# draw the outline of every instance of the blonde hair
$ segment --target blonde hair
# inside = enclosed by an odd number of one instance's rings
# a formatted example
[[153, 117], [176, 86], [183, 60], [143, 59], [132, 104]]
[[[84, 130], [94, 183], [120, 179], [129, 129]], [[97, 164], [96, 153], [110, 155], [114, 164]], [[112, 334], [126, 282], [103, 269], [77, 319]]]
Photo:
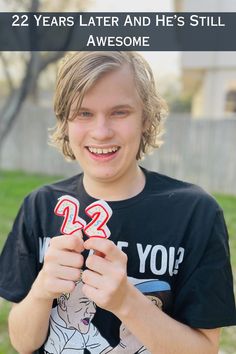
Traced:
[[141, 138], [140, 145], [136, 158], [139, 159], [152, 148], [158, 148], [162, 144], [163, 122], [167, 112], [167, 106], [156, 90], [154, 77], [151, 69], [148, 63], [142, 56], [135, 52], [114, 51], [108, 52], [103, 51], [101, 52], [78, 52], [67, 55], [61, 62], [58, 73], [54, 101], [54, 109], [57, 120], [57, 124], [53, 133], [50, 137], [52, 145], [56, 146], [68, 160], [76, 160], [69, 143], [67, 132], [67, 124], [69, 119], [73, 119], [73, 116], [69, 118], [71, 105], [77, 100], [75, 116], [81, 105], [86, 92], [90, 89], [103, 74], [116, 70], [126, 64], [129, 65], [133, 73], [137, 91], [143, 104], [143, 123], [145, 128]]

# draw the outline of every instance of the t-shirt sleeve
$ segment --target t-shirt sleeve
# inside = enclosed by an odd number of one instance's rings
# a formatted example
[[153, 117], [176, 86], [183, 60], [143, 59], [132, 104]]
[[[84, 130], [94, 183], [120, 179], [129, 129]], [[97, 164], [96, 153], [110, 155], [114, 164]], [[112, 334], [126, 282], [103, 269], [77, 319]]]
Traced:
[[21, 207], [13, 225], [12, 231], [10, 233], [3, 248], [0, 258], [0, 296], [12, 302], [19, 302], [27, 295], [36, 276], [36, 268], [37, 264], [35, 258], [35, 242], [31, 231], [28, 226], [27, 219], [29, 216], [26, 209], [25, 202]]
[[236, 325], [236, 313], [233, 289], [233, 280], [230, 262], [230, 255], [228, 241], [228, 235], [222, 211], [218, 210], [213, 224], [212, 231], [204, 251], [198, 262], [185, 278], [175, 295], [174, 310], [174, 318], [194, 328], [214, 328], [233, 325]]

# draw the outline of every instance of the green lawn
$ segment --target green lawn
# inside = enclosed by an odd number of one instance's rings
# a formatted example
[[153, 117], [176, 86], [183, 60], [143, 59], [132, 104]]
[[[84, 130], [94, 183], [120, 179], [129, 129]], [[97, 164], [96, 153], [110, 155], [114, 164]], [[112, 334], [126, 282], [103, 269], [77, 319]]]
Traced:
[[[60, 178], [56, 177], [52, 177], [36, 175], [31, 175], [20, 172], [0, 172], [0, 251], [12, 224], [12, 222], [23, 199], [28, 193], [40, 185], [54, 181]], [[236, 275], [236, 196], [215, 195], [218, 202], [223, 208], [229, 232], [230, 240], [231, 256], [234, 273]], [[6, 301], [0, 299], [0, 354], [12, 354], [16, 352], [10, 346], [7, 333], [7, 318], [10, 306]], [[221, 338], [221, 347], [224, 352], [228, 354], [236, 354], [236, 327], [227, 329], [223, 330]]]
[[[235, 272], [236, 270], [236, 196], [232, 196], [215, 194], [215, 197], [223, 209], [230, 238], [231, 259]], [[236, 352], [236, 347], [235, 349], [235, 354]]]

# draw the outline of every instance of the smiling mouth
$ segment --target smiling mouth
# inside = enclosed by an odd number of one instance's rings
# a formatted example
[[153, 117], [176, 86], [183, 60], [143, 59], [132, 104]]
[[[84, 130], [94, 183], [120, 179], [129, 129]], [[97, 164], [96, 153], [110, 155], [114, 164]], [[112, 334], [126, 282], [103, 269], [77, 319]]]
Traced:
[[89, 152], [95, 156], [102, 157], [106, 157], [114, 155], [120, 148], [119, 146], [115, 146], [107, 148], [96, 147], [92, 147], [88, 146], [86, 148]]

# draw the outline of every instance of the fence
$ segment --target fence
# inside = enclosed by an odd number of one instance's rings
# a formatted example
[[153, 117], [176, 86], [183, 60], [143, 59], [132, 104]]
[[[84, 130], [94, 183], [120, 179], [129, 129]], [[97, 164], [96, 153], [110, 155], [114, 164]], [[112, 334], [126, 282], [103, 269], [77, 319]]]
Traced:
[[[142, 162], [142, 165], [150, 169], [158, 171], [179, 179], [183, 179], [200, 185], [209, 191], [234, 194], [236, 195], [236, 119], [208, 120], [193, 120], [188, 116], [171, 115], [167, 120], [166, 125], [165, 144]], [[80, 169], [78, 164], [65, 162], [62, 156], [53, 148], [47, 145], [48, 137], [48, 127], [52, 127], [55, 123], [54, 115], [51, 109], [47, 107], [35, 107], [27, 103], [21, 113], [12, 130], [5, 140], [1, 154], [0, 167], [6, 169], [18, 169], [26, 171], [68, 176], [77, 173]]]
[[167, 120], [165, 140], [164, 147], [158, 150], [152, 156], [147, 158], [145, 163], [150, 168], [162, 172], [179, 179], [183, 179], [200, 185], [209, 191], [225, 193], [236, 194], [236, 119], [208, 120], [194, 120], [187, 116], [182, 118], [174, 115]]

